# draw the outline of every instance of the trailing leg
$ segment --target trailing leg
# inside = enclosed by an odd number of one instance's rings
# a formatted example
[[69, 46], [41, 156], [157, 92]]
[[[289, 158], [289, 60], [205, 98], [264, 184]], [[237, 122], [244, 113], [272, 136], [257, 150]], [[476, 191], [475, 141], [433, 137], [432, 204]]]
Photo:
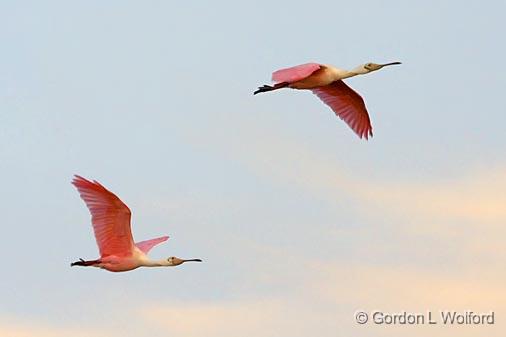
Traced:
[[290, 84], [287, 82], [281, 82], [283, 83], [278, 83], [273, 86], [265, 85], [262, 86], [257, 89], [254, 93], [254, 95], [258, 94], [259, 93], [271, 91], [283, 88], [288, 86]]
[[72, 263], [71, 262], [71, 266], [92, 266], [101, 262], [100, 260], [94, 260], [86, 261], [82, 259], [78, 259], [80, 260]]

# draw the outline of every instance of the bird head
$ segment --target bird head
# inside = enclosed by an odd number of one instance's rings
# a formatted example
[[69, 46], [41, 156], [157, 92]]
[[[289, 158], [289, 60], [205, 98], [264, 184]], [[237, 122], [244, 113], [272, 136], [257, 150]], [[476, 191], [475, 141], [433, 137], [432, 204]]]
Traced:
[[400, 62], [390, 62], [392, 63], [381, 64], [371, 63], [367, 63], [362, 66], [362, 67], [366, 72], [370, 72], [378, 70], [386, 66], [394, 65], [398, 65], [402, 63]]
[[182, 264], [186, 262], [202, 262], [202, 260], [200, 259], [182, 259], [175, 257], [169, 257], [167, 260], [167, 265], [170, 266], [177, 266]]

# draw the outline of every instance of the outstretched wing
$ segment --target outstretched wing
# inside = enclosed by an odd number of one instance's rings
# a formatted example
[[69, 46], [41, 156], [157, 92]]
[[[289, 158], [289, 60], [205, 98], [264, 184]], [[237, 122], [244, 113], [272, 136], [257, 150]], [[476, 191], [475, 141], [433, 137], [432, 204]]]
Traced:
[[318, 96], [324, 103], [331, 107], [335, 114], [347, 123], [360, 138], [365, 137], [365, 139], [373, 136], [371, 123], [364, 101], [360, 95], [344, 83], [344, 82], [340, 80], [334, 82], [329, 85], [312, 89], [312, 92]]
[[319, 64], [315, 63], [308, 63], [300, 65], [275, 71], [272, 75], [272, 81], [279, 83], [285, 82], [290, 83], [298, 81], [303, 79], [309, 76], [313, 73], [323, 67]]
[[121, 256], [128, 256], [132, 254], [134, 245], [130, 225], [131, 213], [129, 209], [119, 198], [96, 181], [91, 182], [86, 179], [76, 175], [72, 182], [77, 189], [81, 197], [87, 205], [92, 217], [92, 223], [97, 244], [98, 245], [101, 257], [112, 255]]
[[158, 244], [166, 241], [169, 237], [168, 236], [164, 236], [162, 237], [161, 237], [136, 243], [135, 244], [136, 247], [140, 249], [143, 253], [147, 254], [154, 246]]

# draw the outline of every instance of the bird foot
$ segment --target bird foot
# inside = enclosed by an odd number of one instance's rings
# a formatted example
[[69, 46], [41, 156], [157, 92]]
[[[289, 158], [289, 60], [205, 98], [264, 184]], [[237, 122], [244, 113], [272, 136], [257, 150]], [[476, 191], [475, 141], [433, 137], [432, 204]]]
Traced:
[[96, 264], [100, 263], [100, 260], [93, 260], [87, 261], [81, 258], [80, 257], [79, 261], [78, 261], [71, 263], [71, 266], [92, 266]]
[[255, 95], [259, 93], [266, 92], [283, 88], [289, 86], [289, 83], [287, 82], [283, 82], [281, 83], [277, 83], [273, 86], [268, 85], [264, 85], [260, 87], [258, 87], [258, 91], [257, 89], [253, 94]]
[[253, 94], [255, 95], [259, 93], [275, 90], [273, 89], [276, 89], [272, 86], [266, 85], [262, 85], [264, 86], [258, 87], [258, 91], [257, 89]]

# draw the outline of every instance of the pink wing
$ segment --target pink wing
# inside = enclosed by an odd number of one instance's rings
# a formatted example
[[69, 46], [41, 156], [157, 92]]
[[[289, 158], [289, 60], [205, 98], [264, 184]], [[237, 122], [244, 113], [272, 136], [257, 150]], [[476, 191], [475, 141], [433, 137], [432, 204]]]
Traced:
[[76, 174], [72, 183], [78, 190], [82, 199], [84, 200], [92, 216], [92, 223], [97, 244], [98, 245], [101, 257], [112, 255], [121, 256], [128, 256], [132, 254], [134, 245], [130, 225], [131, 213], [129, 209], [119, 198], [96, 181], [91, 182], [77, 175]]
[[340, 80], [329, 85], [312, 89], [312, 92], [315, 94], [336, 113], [336, 115], [346, 122], [360, 138], [364, 137], [367, 139], [373, 136], [371, 122], [364, 102], [361, 96], [342, 81]]
[[285, 82], [292, 83], [303, 79], [309, 76], [313, 73], [321, 68], [321, 65], [316, 63], [309, 63], [283, 69], [274, 72], [272, 75], [272, 81], [279, 83]]
[[135, 244], [136, 247], [146, 254], [156, 245], [165, 241], [169, 238], [168, 236], [165, 236], [161, 237], [136, 243]]

